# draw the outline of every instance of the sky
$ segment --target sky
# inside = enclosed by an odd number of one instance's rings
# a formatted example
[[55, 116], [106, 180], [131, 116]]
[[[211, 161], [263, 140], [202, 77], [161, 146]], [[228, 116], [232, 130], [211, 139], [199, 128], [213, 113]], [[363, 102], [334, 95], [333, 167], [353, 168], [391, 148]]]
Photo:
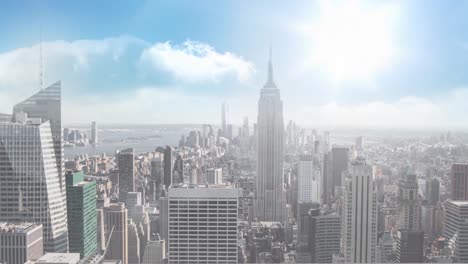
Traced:
[[229, 123], [240, 124], [246, 115], [252, 123], [256, 120], [259, 92], [266, 80], [269, 48], [271, 42], [274, 79], [282, 95], [285, 122], [292, 120], [306, 127], [331, 128], [467, 130], [468, 96], [468, 1], [407, 1], [246, 1], [177, 0], [173, 1], [96, 1], [20, 0], [0, 2], [0, 112], [11, 113], [13, 105], [40, 89], [40, 43], [42, 38], [42, 67], [44, 88], [58, 80], [62, 81], [64, 123], [134, 123], [143, 124], [192, 123], [220, 123], [222, 101], [229, 103]]

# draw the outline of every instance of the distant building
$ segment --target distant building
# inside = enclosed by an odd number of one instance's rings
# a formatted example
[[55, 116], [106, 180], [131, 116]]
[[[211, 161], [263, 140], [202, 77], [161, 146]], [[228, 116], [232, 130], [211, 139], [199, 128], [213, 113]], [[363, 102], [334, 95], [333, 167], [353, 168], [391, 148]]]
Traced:
[[226, 137], [227, 133], [227, 118], [228, 106], [226, 102], [224, 102], [222, 103], [221, 116], [221, 131], [223, 136]]
[[416, 179], [416, 175], [412, 174], [405, 173], [400, 180], [398, 184], [398, 191], [397, 195], [398, 207], [398, 229], [415, 230], [420, 230], [421, 212], [421, 204], [418, 197], [418, 184]]
[[206, 170], [206, 182], [209, 184], [219, 184], [223, 182], [223, 175], [222, 168], [211, 168]]
[[74, 253], [80, 253], [80, 258], [88, 257], [97, 252], [97, 231], [96, 198], [96, 181], [85, 181], [83, 171], [73, 172], [68, 171], [66, 175], [68, 224], [69, 230], [68, 234], [69, 238], [69, 252]]
[[237, 220], [238, 214], [238, 190], [224, 187], [214, 188], [204, 188], [170, 188], [168, 192], [168, 217], [168, 237], [169, 263], [238, 263], [238, 248], [237, 244], [238, 228]]
[[308, 247], [310, 251], [312, 263], [331, 263], [333, 255], [340, 253], [341, 227], [341, 217], [336, 214], [327, 214], [321, 215], [320, 210], [317, 209], [311, 210], [309, 218], [308, 239]]
[[93, 144], [97, 144], [99, 143], [98, 136], [98, 126], [96, 122], [94, 120], [91, 125], [91, 143]]
[[104, 208], [105, 226], [106, 239], [109, 243], [105, 253], [105, 260], [121, 260], [123, 264], [128, 264], [128, 213], [124, 203], [120, 203], [118, 204], [110, 204], [110, 206]]
[[430, 180], [426, 180], [426, 184], [425, 197], [429, 204], [434, 205], [436, 205], [439, 201], [439, 192], [440, 184], [438, 180], [436, 179], [428, 179]]
[[363, 138], [364, 137], [360, 136], [356, 138], [356, 141], [355, 146], [356, 150], [362, 150], [363, 148]]
[[335, 195], [335, 188], [337, 187], [341, 187], [342, 185], [343, 172], [347, 171], [348, 166], [349, 154], [349, 149], [345, 147], [333, 147], [331, 151], [331, 170], [332, 174], [331, 181], [331, 190], [333, 195]]
[[446, 215], [444, 229], [444, 237], [448, 240], [452, 250], [453, 256], [453, 262], [462, 263], [468, 263], [468, 201], [449, 201], [445, 203]]
[[121, 150], [118, 154], [119, 181], [119, 200], [122, 202], [126, 202], [126, 196], [128, 192], [135, 192], [135, 163], [134, 148], [129, 148], [127, 149]]
[[301, 155], [300, 158], [298, 168], [298, 203], [321, 203], [321, 191], [322, 187], [321, 184], [320, 169], [315, 167], [314, 160], [312, 155]]
[[28, 261], [33, 261], [39, 259], [43, 254], [43, 229], [41, 224], [25, 223], [20, 223], [16, 224], [0, 222], [0, 263], [15, 264], [22, 264]]
[[163, 164], [164, 168], [164, 182], [165, 188], [170, 188], [168, 187], [172, 184], [173, 174], [174, 165], [173, 152], [172, 147], [168, 146], [165, 147], [164, 154]]
[[452, 165], [451, 174], [451, 199], [454, 200], [468, 200], [468, 164], [454, 164]]
[[374, 175], [373, 168], [366, 163], [363, 158], [358, 158], [350, 163], [349, 171], [346, 176], [343, 191], [342, 228], [342, 247], [341, 251], [344, 257], [345, 263], [359, 263], [376, 262], [377, 232], [377, 194], [376, 187], [374, 183]]
[[140, 253], [140, 239], [139, 234], [137, 228], [138, 228], [134, 221], [131, 219], [129, 219], [128, 224], [128, 263], [131, 264], [140, 264], [141, 260]]
[[158, 157], [151, 160], [151, 173], [149, 185], [150, 185], [150, 198], [154, 200], [158, 200], [160, 196], [161, 185], [163, 181], [163, 161], [162, 159]]

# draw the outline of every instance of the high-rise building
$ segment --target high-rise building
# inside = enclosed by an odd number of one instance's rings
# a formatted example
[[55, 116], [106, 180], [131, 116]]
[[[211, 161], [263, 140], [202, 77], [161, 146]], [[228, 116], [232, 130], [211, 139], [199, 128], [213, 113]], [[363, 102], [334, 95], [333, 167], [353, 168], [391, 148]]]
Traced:
[[[183, 160], [181, 155], [177, 155], [174, 165], [174, 177], [173, 182], [178, 183], [184, 183], [184, 160]], [[175, 175], [176, 174], [178, 175]]]
[[444, 237], [448, 240], [452, 250], [453, 256], [453, 262], [460, 263], [468, 263], [468, 201], [449, 201], [445, 203], [445, 208], [446, 214], [444, 228]]
[[[0, 220], [11, 222], [33, 222], [43, 225], [44, 251], [51, 252], [68, 252], [68, 237], [66, 199], [66, 192], [64, 182], [62, 187], [62, 177], [56, 164], [61, 163], [61, 156], [56, 156], [55, 147], [56, 142], [51, 127], [51, 121], [44, 121], [40, 118], [28, 118], [28, 114], [18, 110], [15, 114], [15, 123], [0, 123], [0, 172]], [[38, 104], [36, 110], [47, 117], [48, 95], [55, 92], [55, 87], [44, 90], [20, 104], [24, 106], [25, 110], [31, 110], [33, 105]], [[54, 125], [61, 122], [54, 119]], [[25, 106], [27, 101], [32, 106]], [[59, 130], [59, 139], [62, 134]], [[47, 109], [41, 110], [41, 106]]]
[[468, 200], [468, 164], [454, 164], [452, 165], [451, 174], [451, 199], [454, 200]]
[[271, 48], [270, 50], [270, 58], [268, 64], [268, 78], [266, 83], [261, 90], [260, 98], [258, 102], [258, 119], [257, 123], [258, 127], [257, 146], [257, 169], [255, 210], [257, 219], [264, 221], [277, 221], [282, 222], [286, 219], [285, 212], [285, 194], [283, 184], [283, 143], [284, 139], [283, 110], [283, 104], [280, 96], [280, 92], [273, 80], [273, 70], [271, 58]]
[[124, 203], [117, 204], [111, 204], [107, 207], [104, 208], [105, 227], [106, 239], [108, 245], [105, 252], [105, 259], [110, 260], [118, 260], [122, 261], [122, 264], [128, 264], [128, 213]]
[[331, 181], [331, 191], [334, 196], [335, 194], [335, 188], [337, 187], [341, 187], [342, 185], [343, 172], [347, 171], [348, 165], [349, 149], [346, 147], [339, 147], [333, 146], [331, 152], [331, 170], [332, 174]]
[[238, 189], [224, 187], [190, 188], [169, 188], [168, 195], [168, 239], [169, 263], [238, 263], [237, 233], [238, 231], [237, 221], [238, 213]]
[[333, 255], [340, 253], [341, 227], [341, 220], [340, 216], [334, 213], [321, 214], [319, 209], [314, 209], [309, 212], [308, 246], [311, 256], [311, 263], [331, 263]]
[[105, 249], [106, 244], [105, 233], [104, 214], [104, 210], [101, 208], [97, 209], [96, 208], [97, 222], [97, 251], [100, 255]]
[[332, 179], [331, 160], [331, 152], [327, 150], [324, 154], [323, 158], [322, 175], [322, 190], [323, 202], [324, 204], [328, 204], [332, 191], [331, 190]]
[[158, 200], [160, 196], [161, 184], [163, 180], [163, 160], [159, 157], [151, 160], [151, 173], [149, 185], [150, 185], [150, 198], [153, 200]]
[[119, 181], [119, 200], [122, 202], [126, 202], [126, 196], [128, 192], [135, 192], [135, 163], [134, 150], [132, 147], [127, 149], [121, 150], [118, 154]]
[[374, 175], [373, 168], [362, 158], [358, 158], [351, 162], [346, 174], [343, 191], [342, 228], [342, 247], [341, 252], [346, 263], [359, 263], [376, 262], [377, 230], [377, 193], [374, 181]]
[[21, 223], [15, 224], [3, 222], [0, 222], [0, 263], [15, 264], [22, 264], [28, 261], [38, 260], [43, 254], [43, 230], [42, 225], [30, 223]]
[[133, 220], [129, 218], [128, 225], [128, 263], [131, 264], [140, 264], [140, 240], [137, 228], [137, 226]]
[[402, 263], [407, 263], [422, 262], [423, 260], [424, 234], [421, 227], [421, 203], [418, 194], [418, 185], [416, 175], [406, 172], [400, 180], [398, 184], [398, 191], [397, 195], [398, 207], [398, 225], [396, 255], [397, 262]]
[[94, 120], [91, 124], [91, 143], [96, 145], [97, 144], [99, 143], [98, 138], [98, 126], [96, 122]]
[[165, 188], [169, 188], [169, 187], [172, 183], [173, 171], [174, 165], [173, 152], [172, 147], [168, 146], [167, 145], [164, 151], [164, 157], [163, 161], [164, 171], [163, 176], [164, 174], [164, 182]]
[[430, 180], [426, 180], [426, 184], [425, 197], [428, 203], [432, 205], [436, 205], [439, 201], [439, 190], [440, 184], [438, 180], [436, 179], [428, 179]]
[[321, 192], [322, 188], [321, 184], [320, 169], [315, 166], [314, 159], [312, 155], [301, 155], [298, 166], [298, 179], [297, 177], [298, 185], [298, 203], [321, 203]]
[[81, 258], [89, 257], [93, 254], [97, 253], [97, 233], [96, 196], [96, 181], [85, 181], [83, 171], [73, 172], [66, 172], [67, 200], [67, 204], [68, 222], [69, 252], [74, 253], [80, 253]]
[[405, 173], [398, 183], [398, 191], [397, 195], [398, 205], [398, 229], [416, 230], [420, 230], [421, 210], [421, 205], [420, 201], [418, 197], [418, 184], [416, 179], [416, 175], [412, 174]]
[[57, 81], [48, 87], [41, 90], [32, 96], [14, 106], [13, 111], [13, 121], [16, 121], [16, 114], [22, 112], [26, 113], [28, 118], [40, 118], [42, 123], [43, 122], [49, 121], [51, 130], [51, 134], [54, 150], [54, 154], [56, 161], [56, 166], [60, 174], [59, 183], [60, 189], [65, 196], [65, 180], [63, 168], [63, 154], [62, 129], [61, 106], [61, 82]]
[[356, 150], [362, 150], [363, 148], [363, 138], [364, 137], [360, 136], [356, 138], [356, 141], [355, 146]]
[[300, 250], [303, 251], [305, 250], [301, 250], [307, 247], [308, 243], [309, 227], [310, 219], [310, 211], [314, 211], [319, 210], [320, 205], [321, 204], [308, 202], [308, 203], [302, 202], [304, 203], [298, 203], [297, 208], [297, 220], [298, 236], [297, 243]]
[[227, 134], [227, 116], [228, 106], [226, 102], [224, 102], [222, 103], [221, 116], [221, 128], [222, 134], [225, 138]]

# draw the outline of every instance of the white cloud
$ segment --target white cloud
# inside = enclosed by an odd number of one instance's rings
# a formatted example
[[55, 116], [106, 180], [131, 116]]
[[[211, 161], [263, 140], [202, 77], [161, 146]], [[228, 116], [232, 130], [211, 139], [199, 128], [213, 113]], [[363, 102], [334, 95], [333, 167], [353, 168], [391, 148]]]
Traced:
[[174, 46], [168, 42], [162, 43], [158, 43], [144, 50], [141, 56], [141, 63], [150, 67], [156, 70], [161, 70], [169, 73], [179, 80], [189, 82], [212, 81], [217, 81], [228, 76], [233, 76], [242, 82], [248, 81], [254, 72], [254, 67], [252, 63], [246, 60], [241, 57], [229, 52], [221, 53], [217, 52], [214, 48], [207, 44], [193, 41], [185, 41], [182, 45]]
[[433, 130], [458, 129], [468, 129], [468, 124], [465, 122], [464, 117], [468, 110], [466, 103], [468, 99], [468, 89], [462, 89], [456, 90], [445, 97], [432, 99], [417, 97], [404, 97], [392, 102], [373, 101], [366, 103], [355, 105], [344, 105], [333, 102], [315, 107], [306, 107], [298, 110], [292, 115], [301, 123], [316, 127], [362, 128], [371, 129], [429, 129]]

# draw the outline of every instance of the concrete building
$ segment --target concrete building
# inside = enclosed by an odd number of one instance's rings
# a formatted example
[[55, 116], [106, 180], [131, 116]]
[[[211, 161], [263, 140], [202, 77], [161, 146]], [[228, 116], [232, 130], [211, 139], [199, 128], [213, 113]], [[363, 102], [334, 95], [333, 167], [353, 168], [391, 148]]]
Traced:
[[452, 200], [468, 200], [468, 164], [453, 164], [451, 170], [451, 191], [450, 196]]
[[434, 205], [436, 205], [439, 201], [439, 196], [440, 182], [436, 179], [428, 179], [430, 180], [426, 180], [425, 199], [426, 200], [427, 200], [429, 204]]
[[28, 261], [33, 261], [39, 259], [43, 254], [43, 227], [39, 223], [39, 225], [31, 223], [19, 223], [15, 224], [3, 222], [0, 223], [0, 263], [17, 264], [22, 264]]
[[96, 181], [85, 181], [83, 172], [69, 172], [66, 173], [67, 207], [69, 233], [68, 231], [69, 241], [69, 252], [74, 253], [79, 253], [81, 258], [85, 258], [97, 253], [97, 231], [96, 198]]
[[237, 263], [238, 254], [237, 239], [238, 228], [237, 223], [238, 211], [238, 189], [222, 187], [178, 188], [170, 188], [168, 192], [168, 248], [169, 263]]
[[119, 180], [119, 200], [122, 202], [126, 202], [126, 196], [128, 192], [135, 192], [135, 163], [134, 148], [130, 148], [122, 150], [118, 153], [118, 158]]
[[284, 145], [283, 104], [280, 95], [280, 91], [277, 87], [273, 79], [273, 70], [270, 51], [270, 58], [268, 64], [268, 79], [261, 91], [258, 103], [258, 111], [257, 128], [258, 132], [257, 143], [257, 167], [255, 208], [256, 218], [262, 221], [275, 221], [282, 222], [286, 220], [286, 199], [283, 182], [283, 149]]
[[446, 213], [444, 229], [444, 236], [449, 242], [452, 251], [453, 257], [453, 262], [464, 263], [468, 263], [468, 201], [452, 201], [445, 202], [445, 207]]
[[80, 260], [80, 254], [78, 253], [47, 253], [35, 262], [37, 264], [77, 264]]
[[[54, 111], [60, 112], [60, 83], [58, 87], [54, 85], [41, 91], [35, 95], [15, 106], [14, 110], [15, 114], [14, 123], [0, 123], [0, 175], [0, 220], [10, 222], [33, 222], [43, 225], [44, 251], [51, 252], [68, 252], [68, 236], [65, 185], [60, 168], [56, 165], [61, 164], [61, 152], [55, 152], [57, 145], [61, 150], [61, 127], [56, 131], [61, 121]], [[29, 114], [35, 111], [34, 118], [30, 118]], [[24, 113], [21, 109], [29, 111]]]
[[418, 197], [418, 184], [416, 179], [416, 175], [412, 174], [404, 173], [398, 184], [398, 191], [397, 195], [398, 207], [398, 229], [416, 230], [420, 230], [421, 224], [421, 203]]
[[165, 188], [169, 188], [169, 187], [172, 183], [173, 175], [174, 163], [173, 152], [172, 147], [168, 146], [167, 145], [164, 151], [164, 157], [163, 161], [164, 171], [163, 173], [164, 177], [164, 182]]
[[367, 164], [363, 158], [358, 158], [350, 163], [349, 171], [346, 174], [343, 191], [342, 228], [342, 246], [341, 253], [343, 254], [345, 262], [359, 263], [376, 262], [377, 232], [377, 193], [374, 181], [374, 175], [373, 168]]
[[150, 188], [150, 193], [149, 197], [153, 199], [155, 201], [159, 199], [161, 194], [161, 185], [163, 181], [163, 171], [164, 171], [162, 158], [158, 157], [151, 160], [151, 171], [150, 184], [149, 182]]
[[128, 213], [126, 207], [122, 202], [118, 204], [112, 204], [108, 207], [104, 207], [105, 225], [106, 241], [110, 242], [109, 243], [105, 253], [105, 259], [110, 260], [121, 260], [123, 264], [128, 264]]
[[141, 259], [140, 256], [140, 239], [138, 231], [137, 226], [133, 221], [132, 219], [129, 219], [128, 226], [128, 263], [131, 264], [140, 264]]
[[331, 263], [333, 255], [340, 253], [341, 227], [341, 217], [334, 213], [321, 214], [319, 209], [311, 210], [309, 215], [308, 242], [308, 248], [311, 255], [311, 263]]
[[417, 230], [401, 230], [401, 229], [397, 231], [396, 240], [396, 259], [397, 263], [424, 263], [424, 254], [423, 250], [424, 240], [424, 232]]

